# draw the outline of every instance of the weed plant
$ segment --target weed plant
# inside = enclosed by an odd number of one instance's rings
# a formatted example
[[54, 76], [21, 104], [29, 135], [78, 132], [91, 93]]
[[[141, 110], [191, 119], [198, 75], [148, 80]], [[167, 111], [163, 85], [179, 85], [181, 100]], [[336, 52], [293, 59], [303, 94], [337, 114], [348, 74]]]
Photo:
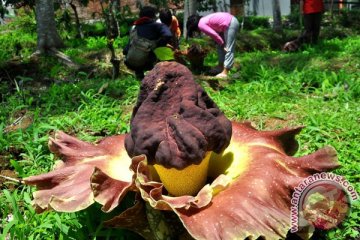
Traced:
[[17, 57], [26, 57], [30, 56], [31, 52], [36, 46], [36, 27], [34, 17], [32, 14], [25, 14], [20, 12], [21, 17], [15, 18], [12, 22], [5, 26], [0, 26], [0, 64], [10, 59]]

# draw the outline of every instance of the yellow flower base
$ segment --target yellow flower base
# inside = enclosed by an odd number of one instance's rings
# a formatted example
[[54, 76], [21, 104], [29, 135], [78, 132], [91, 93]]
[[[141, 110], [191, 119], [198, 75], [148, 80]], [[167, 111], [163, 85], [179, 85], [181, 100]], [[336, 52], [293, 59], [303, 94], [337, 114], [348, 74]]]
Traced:
[[198, 192], [206, 183], [208, 172], [209, 161], [211, 152], [207, 152], [204, 158], [199, 165], [191, 165], [181, 170], [173, 168], [168, 169], [161, 165], [155, 164], [154, 166], [162, 182], [169, 193], [174, 196], [191, 195], [196, 195]]

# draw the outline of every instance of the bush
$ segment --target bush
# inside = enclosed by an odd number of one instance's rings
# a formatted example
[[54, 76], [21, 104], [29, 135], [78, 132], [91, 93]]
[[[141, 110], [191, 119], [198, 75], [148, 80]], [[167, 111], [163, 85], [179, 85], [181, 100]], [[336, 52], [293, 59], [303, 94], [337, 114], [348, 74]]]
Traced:
[[6, 28], [10, 30], [16, 30], [31, 34], [36, 33], [36, 23], [35, 16], [33, 12], [26, 12], [21, 9], [18, 10], [16, 17], [14, 17], [10, 23], [6, 25]]
[[11, 31], [4, 30], [4, 32], [0, 33], [0, 64], [14, 57], [26, 57], [31, 55], [32, 51], [36, 46], [36, 33], [31, 33], [23, 32], [21, 28], [18, 30], [9, 30]]
[[244, 20], [244, 29], [249, 30], [253, 30], [259, 28], [270, 28], [270, 26], [269, 17], [251, 16], [246, 16]]
[[250, 31], [241, 31], [238, 35], [236, 45], [237, 49], [243, 52], [245, 51], [268, 50], [280, 50], [285, 43], [291, 39], [295, 39], [298, 35], [298, 31], [288, 30], [284, 31], [281, 33], [277, 33], [270, 29], [260, 29], [262, 28]]
[[104, 23], [100, 21], [98, 22], [86, 24], [83, 24], [82, 27], [83, 31], [86, 36], [105, 36], [106, 34], [106, 28], [105, 23]]
[[339, 16], [339, 22], [341, 26], [358, 30], [359, 32], [360, 30], [360, 10], [351, 10], [343, 9], [345, 10], [341, 10]]

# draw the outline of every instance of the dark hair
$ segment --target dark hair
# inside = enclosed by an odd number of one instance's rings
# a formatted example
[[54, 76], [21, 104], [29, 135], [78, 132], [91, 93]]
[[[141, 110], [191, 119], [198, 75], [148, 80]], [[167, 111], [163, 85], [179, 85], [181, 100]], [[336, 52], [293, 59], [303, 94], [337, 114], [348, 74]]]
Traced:
[[199, 31], [198, 26], [199, 21], [201, 18], [202, 17], [196, 14], [195, 14], [190, 16], [189, 16], [187, 20], [186, 26], [187, 32], [187, 38], [189, 37], [193, 37], [194, 32]]
[[168, 26], [171, 24], [172, 20], [172, 14], [170, 10], [168, 9], [161, 9], [159, 15], [159, 19], [160, 17], [161, 22]]
[[155, 7], [151, 6], [145, 6], [140, 9], [139, 17], [141, 18], [142, 17], [147, 17], [155, 19], [156, 18], [156, 14], [157, 10]]

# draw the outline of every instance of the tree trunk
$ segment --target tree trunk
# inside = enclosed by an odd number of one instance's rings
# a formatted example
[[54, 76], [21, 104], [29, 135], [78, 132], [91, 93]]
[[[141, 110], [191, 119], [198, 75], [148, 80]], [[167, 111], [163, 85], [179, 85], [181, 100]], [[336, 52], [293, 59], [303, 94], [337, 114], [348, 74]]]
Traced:
[[256, 16], [257, 16], [259, 8], [259, 0], [253, 0], [253, 6], [252, 4], [253, 10], [253, 15]]
[[[3, 20], [5, 13], [6, 10], [5, 7], [2, 2], [2, 0], [0, 0], [0, 18], [2, 18]], [[0, 24], [1, 26], [1, 22], [0, 20]]]
[[41, 54], [46, 52], [51, 49], [54, 49], [63, 47], [63, 43], [57, 31], [56, 26], [53, 0], [36, 0], [36, 11], [37, 33], [37, 51], [41, 53]]
[[245, 14], [245, 1], [243, 0], [230, 0], [230, 11], [232, 15], [237, 16], [244, 16]]
[[111, 57], [110, 61], [113, 65], [112, 78], [113, 79], [117, 78], [119, 75], [120, 65], [120, 61], [117, 57], [115, 51], [115, 49], [113, 45], [114, 39], [117, 35], [116, 30], [114, 27], [114, 21], [113, 23], [114, 18], [112, 10], [112, 6], [110, 5], [106, 11], [103, 4], [103, 1], [100, 1], [100, 4], [102, 11], [103, 16], [105, 20], [106, 28], [107, 42], [107, 46], [111, 53]]
[[136, 7], [140, 9], [144, 6], [145, 6], [145, 4], [144, 0], [136, 0]]
[[279, 0], [272, 0], [273, 16], [273, 29], [276, 31], [281, 31], [282, 29], [281, 12]]
[[197, 1], [195, 0], [185, 0], [184, 5], [184, 11], [183, 28], [183, 36], [186, 37], [187, 35], [186, 23], [189, 16], [193, 15], [197, 13]]
[[109, 7], [108, 7], [110, 18], [111, 30], [114, 38], [120, 36], [120, 29], [119, 24], [117, 19], [118, 9], [119, 7], [117, 6], [118, 2], [118, 1], [115, 0], [111, 0], [109, 3]]
[[82, 39], [84, 38], [84, 34], [83, 34], [79, 18], [77, 8], [75, 4], [71, 1], [69, 4], [71, 7], [74, 13], [75, 17], [76, 25], [77, 33], [77, 37], [81, 38]]

